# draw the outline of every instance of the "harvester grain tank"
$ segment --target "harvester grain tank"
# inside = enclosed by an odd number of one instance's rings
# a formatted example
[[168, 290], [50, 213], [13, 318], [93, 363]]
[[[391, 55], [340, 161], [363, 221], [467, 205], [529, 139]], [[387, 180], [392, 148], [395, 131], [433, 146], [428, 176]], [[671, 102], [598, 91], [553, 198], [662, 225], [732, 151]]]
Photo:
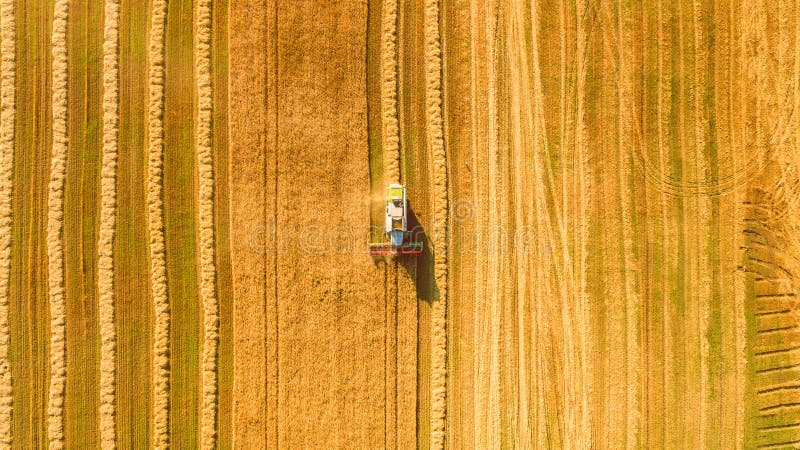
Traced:
[[385, 228], [385, 236], [388, 242], [370, 244], [370, 253], [377, 256], [382, 255], [401, 255], [410, 254], [417, 255], [422, 252], [422, 242], [411, 242], [412, 237], [408, 230], [408, 205], [406, 195], [406, 188], [400, 184], [391, 184], [388, 188], [388, 194], [386, 203]]

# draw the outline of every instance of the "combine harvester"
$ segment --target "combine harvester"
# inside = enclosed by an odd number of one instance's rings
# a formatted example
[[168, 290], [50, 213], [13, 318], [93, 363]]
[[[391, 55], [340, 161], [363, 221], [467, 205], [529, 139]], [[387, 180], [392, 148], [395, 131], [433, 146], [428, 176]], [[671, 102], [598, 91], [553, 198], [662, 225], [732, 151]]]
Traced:
[[422, 252], [423, 242], [409, 242], [410, 234], [407, 229], [407, 223], [408, 211], [405, 186], [398, 184], [391, 184], [388, 189], [388, 196], [386, 204], [385, 231], [385, 235], [389, 237], [389, 242], [379, 243], [370, 243], [370, 254], [374, 256], [393, 255], [418, 255]]

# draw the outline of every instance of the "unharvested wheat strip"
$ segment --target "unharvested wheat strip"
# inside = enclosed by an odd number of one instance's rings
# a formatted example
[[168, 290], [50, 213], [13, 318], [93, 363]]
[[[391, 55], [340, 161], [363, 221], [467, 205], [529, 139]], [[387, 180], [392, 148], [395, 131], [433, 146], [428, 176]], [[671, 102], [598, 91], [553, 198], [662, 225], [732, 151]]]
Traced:
[[11, 203], [13, 176], [13, 164], [15, 117], [15, 39], [15, 19], [14, 0], [1, 0], [0, 5], [0, 52], [2, 56], [0, 63], [0, 232], [0, 444], [10, 447], [12, 440], [12, 424], [11, 419], [13, 403], [11, 373], [8, 359], [9, 351], [9, 326], [8, 322], [9, 302], [9, 281], [11, 261], [11, 226], [12, 216]]
[[424, 21], [425, 33], [425, 56], [426, 88], [425, 97], [427, 112], [427, 141], [433, 156], [434, 193], [433, 204], [434, 208], [433, 215], [434, 271], [435, 281], [439, 291], [439, 296], [432, 306], [431, 381], [431, 449], [444, 449], [445, 438], [446, 394], [446, 320], [447, 288], [447, 258], [448, 184], [446, 158], [443, 136], [441, 77], [442, 66], [439, 21], [439, 0], [426, 0]]
[[383, 127], [383, 139], [385, 178], [390, 183], [396, 183], [400, 181], [399, 128], [397, 106], [397, 75], [398, 67], [397, 44], [397, 26], [398, 4], [397, 0], [384, 0], [382, 7], [381, 52], [381, 67], [382, 71], [381, 88]]
[[200, 292], [204, 318], [202, 358], [201, 446], [205, 449], [212, 449], [216, 447], [217, 387], [217, 365], [219, 308], [216, 289], [215, 239], [213, 198], [214, 188], [212, 137], [211, 33], [211, 0], [201, 0], [198, 5], [196, 29], [196, 42], [195, 63], [196, 67], [198, 103], [196, 141], [196, 154], [199, 179], [199, 207], [201, 286]]
[[51, 169], [48, 193], [47, 242], [50, 325], [50, 376], [48, 410], [48, 439], [50, 448], [64, 448], [63, 406], [66, 376], [66, 347], [65, 332], [66, 312], [64, 282], [64, 256], [63, 241], [64, 191], [66, 172], [66, 160], [68, 144], [67, 127], [67, 40], [68, 0], [56, 0], [54, 8], [54, 17], [52, 33], [52, 136]]
[[114, 264], [113, 255], [114, 235], [116, 227], [116, 175], [118, 151], [119, 115], [119, 0], [106, 0], [104, 17], [103, 74], [103, 138], [101, 184], [101, 220], [99, 233], [98, 252], [99, 256], [98, 265], [99, 314], [101, 337], [100, 376], [100, 412], [99, 416], [101, 440], [101, 448], [116, 448], [116, 431], [115, 427], [116, 405], [116, 342], [114, 292]]
[[153, 0], [149, 47], [149, 99], [148, 122], [148, 216], [151, 282], [154, 310], [153, 363], [153, 439], [152, 443], [155, 448], [167, 448], [169, 444], [168, 424], [169, 414], [169, 354], [170, 314], [167, 294], [164, 225], [163, 220], [163, 173], [164, 129], [163, 121], [164, 107], [164, 40], [165, 36], [166, 0]]

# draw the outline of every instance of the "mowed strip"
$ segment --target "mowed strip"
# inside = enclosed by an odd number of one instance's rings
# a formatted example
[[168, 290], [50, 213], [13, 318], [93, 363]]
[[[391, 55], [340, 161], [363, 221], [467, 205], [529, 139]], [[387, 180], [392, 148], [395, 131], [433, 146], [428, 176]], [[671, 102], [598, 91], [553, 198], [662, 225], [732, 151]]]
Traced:
[[98, 447], [100, 329], [98, 321], [98, 268], [97, 241], [100, 218], [99, 214], [101, 133], [102, 53], [103, 8], [100, 2], [85, 2], [73, 0], [70, 4], [67, 50], [69, 63], [69, 101], [68, 123], [69, 145], [67, 157], [64, 210], [69, 212], [64, 215], [64, 239], [67, 347], [66, 352], [67, 374], [65, 400], [65, 441], [67, 445], [82, 448]]
[[228, 73], [229, 69], [228, 54], [228, 0], [218, 0], [213, 2], [212, 21], [212, 37], [213, 103], [213, 137], [214, 213], [216, 243], [217, 295], [219, 307], [219, 345], [217, 361], [218, 383], [218, 395], [217, 444], [220, 449], [229, 449], [233, 447], [232, 389], [233, 385], [233, 325], [231, 255], [230, 248], [230, 206], [228, 132]]
[[194, 115], [195, 95], [193, 61], [193, 6], [190, 0], [170, 1], [167, 6], [165, 44], [165, 63], [163, 191], [166, 256], [167, 290], [170, 308], [170, 385], [169, 426], [170, 446], [177, 448], [198, 446], [200, 403], [200, 315], [197, 268], [197, 237], [195, 227], [197, 219], [197, 200], [195, 188]]
[[[447, 127], [446, 141], [453, 199], [450, 242], [454, 250], [449, 261], [449, 319], [447, 324], [448, 352], [447, 440], [448, 448], [474, 448], [486, 445], [483, 418], [492, 408], [477, 392], [486, 392], [487, 377], [481, 376], [477, 369], [481, 364], [477, 351], [476, 339], [482, 329], [478, 324], [482, 320], [486, 302], [479, 301], [485, 288], [485, 268], [480, 266], [486, 252], [480, 250], [485, 243], [480, 223], [485, 220], [486, 184], [475, 182], [485, 174], [485, 164], [478, 164], [476, 149], [487, 138], [487, 133], [475, 133], [486, 118], [485, 109], [477, 107], [486, 93], [485, 84], [490, 81], [483, 74], [487, 64], [494, 64], [484, 52], [490, 52], [484, 31], [477, 23], [490, 17], [477, 2], [466, 0], [442, 3], [443, 25], [442, 29], [445, 91], [444, 105]], [[479, 88], [475, 83], [483, 83]]]
[[10, 296], [12, 300], [9, 311], [11, 338], [10, 359], [14, 392], [13, 434], [15, 444], [27, 448], [39, 448], [47, 445], [47, 403], [49, 372], [49, 341], [46, 237], [47, 211], [47, 187], [50, 176], [50, 148], [51, 142], [50, 121], [50, 75], [51, 54], [49, 45], [53, 10], [44, 2], [33, 2], [18, 0], [15, 6], [17, 14], [16, 41], [28, 43], [17, 47], [16, 71], [17, 107], [14, 161], [14, 187], [12, 205], [12, 247]]
[[407, 269], [415, 283], [417, 298], [417, 378], [416, 389], [417, 411], [416, 446], [425, 448], [430, 445], [431, 382], [430, 373], [431, 338], [431, 300], [433, 296], [433, 261], [430, 242], [425, 233], [430, 234], [432, 204], [430, 197], [433, 184], [430, 172], [429, 152], [425, 132], [426, 123], [425, 86], [425, 59], [419, 56], [424, 54], [424, 2], [420, 0], [403, 0], [398, 2], [398, 109], [400, 140], [400, 174], [407, 191], [409, 206], [413, 218], [408, 226], [418, 226], [424, 233], [417, 233], [417, 239], [424, 239], [424, 250]]
[[[371, 227], [370, 242], [383, 240], [383, 223], [385, 215], [385, 196], [388, 183], [397, 182], [403, 183], [402, 166], [400, 159], [398, 107], [398, 34], [398, 1], [371, 0], [368, 9], [367, 63], [368, 121], [371, 198]], [[416, 261], [412, 258], [403, 263], [397, 261], [389, 262], [382, 266], [385, 273], [384, 304], [385, 314], [385, 422], [386, 447], [408, 448], [416, 445], [417, 412], [416, 407], [417, 301], [414, 280]]]
[[147, 127], [147, 62], [148, 10], [134, 0], [122, 0], [120, 4], [119, 48], [119, 124], [117, 174], [117, 218], [113, 248], [114, 258], [114, 279], [115, 319], [117, 338], [116, 385], [116, 422], [118, 446], [122, 448], [143, 448], [150, 445], [151, 427], [151, 375], [152, 309], [149, 278], [148, 247], [147, 182], [147, 147], [145, 138]]

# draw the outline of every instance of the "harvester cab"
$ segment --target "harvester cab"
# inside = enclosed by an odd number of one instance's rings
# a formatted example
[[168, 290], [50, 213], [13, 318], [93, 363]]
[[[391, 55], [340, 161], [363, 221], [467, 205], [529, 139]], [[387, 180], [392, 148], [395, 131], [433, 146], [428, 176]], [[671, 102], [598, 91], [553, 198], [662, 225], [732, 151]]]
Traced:
[[401, 255], [410, 254], [417, 255], [422, 252], [422, 242], [410, 242], [410, 234], [407, 228], [408, 211], [405, 186], [398, 184], [391, 184], [388, 189], [388, 195], [386, 203], [385, 230], [385, 234], [388, 238], [388, 242], [370, 244], [370, 254], [375, 256], [386, 255]]

